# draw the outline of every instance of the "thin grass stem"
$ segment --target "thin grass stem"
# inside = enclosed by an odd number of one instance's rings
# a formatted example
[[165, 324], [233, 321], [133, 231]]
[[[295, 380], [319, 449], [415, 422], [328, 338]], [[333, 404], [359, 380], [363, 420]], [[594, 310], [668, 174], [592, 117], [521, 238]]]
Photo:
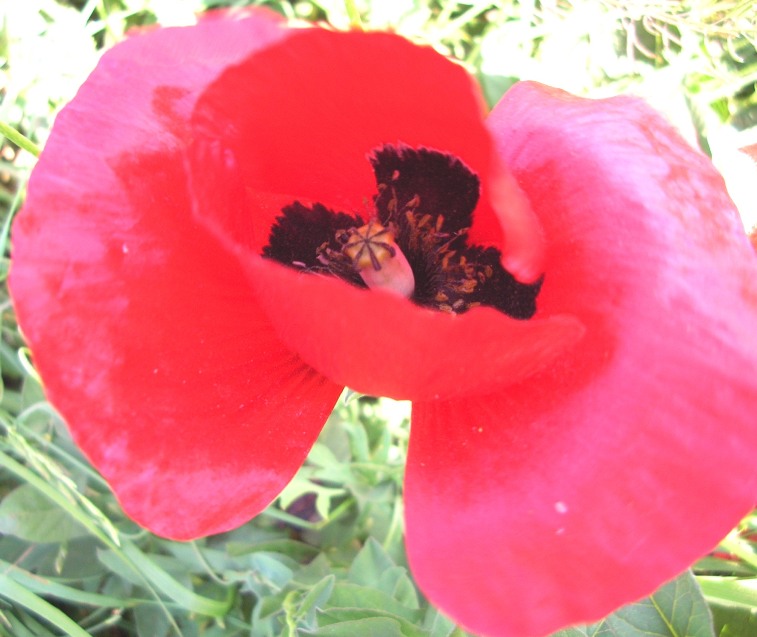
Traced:
[[351, 27], [357, 30], [364, 30], [360, 14], [355, 4], [354, 0], [344, 0], [345, 9], [349, 18]]
[[0, 121], [0, 134], [13, 143], [30, 153], [36, 157], [39, 157], [41, 150], [37, 145], [14, 128], [4, 122]]

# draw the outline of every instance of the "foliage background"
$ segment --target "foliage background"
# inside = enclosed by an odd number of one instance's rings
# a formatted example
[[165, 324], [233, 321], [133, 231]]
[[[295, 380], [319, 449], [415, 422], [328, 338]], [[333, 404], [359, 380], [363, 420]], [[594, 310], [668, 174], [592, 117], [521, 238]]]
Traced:
[[[140, 529], [124, 517], [107, 486], [70, 442], [64, 424], [46, 400], [16, 325], [5, 282], [12, 254], [9, 240], [12, 217], [22, 205], [26, 181], [35, 161], [33, 144], [43, 147], [57, 112], [73, 95], [103, 52], [136, 26], [192, 24], [195, 13], [214, 7], [264, 4], [292, 19], [324, 21], [346, 29], [357, 13], [368, 28], [391, 28], [457, 59], [479, 78], [487, 100], [493, 104], [516, 79], [534, 79], [590, 97], [632, 92], [643, 96], [670, 118], [687, 138], [711, 156], [725, 176], [748, 227], [757, 223], [756, 165], [737, 149], [757, 142], [757, 9], [751, 1], [515, 1], [364, 0], [348, 7], [339, 0], [303, 1], [159, 0], [0, 0], [0, 122], [23, 134], [32, 145], [8, 132], [0, 148], [0, 321], [0, 635], [46, 637], [52, 635], [262, 637], [305, 635], [408, 637], [459, 637], [467, 634], [426, 603], [410, 577], [404, 552], [401, 490], [409, 426], [409, 405], [345, 394], [299, 474], [281, 496], [259, 517], [234, 532], [189, 543], [167, 542]], [[751, 515], [689, 573], [595, 626], [564, 630], [561, 637], [667, 635], [678, 637], [754, 637], [757, 633], [757, 517]]]

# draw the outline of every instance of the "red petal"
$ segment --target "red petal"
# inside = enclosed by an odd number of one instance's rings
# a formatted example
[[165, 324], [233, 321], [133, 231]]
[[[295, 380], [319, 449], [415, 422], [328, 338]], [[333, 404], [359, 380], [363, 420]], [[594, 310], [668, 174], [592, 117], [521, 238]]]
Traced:
[[588, 327], [585, 337], [558, 365], [521, 384], [480, 400], [415, 405], [406, 481], [407, 538], [410, 562], [422, 588], [436, 604], [473, 631], [503, 637], [542, 636], [568, 624], [596, 620], [621, 605], [647, 594], [714, 546], [753, 504], [757, 486], [757, 428], [753, 425], [757, 399], [757, 263], [721, 179], [705, 158], [692, 150], [650, 109], [636, 99], [584, 100], [530, 83], [513, 87], [488, 120], [502, 156], [529, 197], [546, 230], [548, 267], [540, 301], [543, 313], [572, 313]]
[[[305, 203], [319, 202], [331, 208], [370, 216], [371, 198], [377, 190], [367, 157], [371, 151], [386, 143], [428, 147], [457, 155], [487, 183], [492, 144], [483, 122], [483, 103], [468, 73], [429, 48], [415, 46], [397, 35], [382, 33], [343, 33], [307, 28], [289, 37], [283, 45], [270, 47], [225, 72], [201, 97], [194, 118], [196, 139], [214, 139], [235, 157], [256, 211], [254, 246], [257, 253], [267, 241], [272, 220], [280, 213], [282, 200], [275, 198], [272, 206], [261, 200], [261, 193], [284, 195], [283, 204], [298, 199]], [[492, 215], [485, 200], [475, 212], [481, 223]], [[495, 218], [489, 226], [489, 241], [499, 240], [501, 233]]]
[[[280, 338], [304, 360], [332, 380], [368, 394], [415, 399], [466, 395], [515, 381], [548, 364], [582, 335], [581, 325], [570, 317], [552, 317], [546, 321], [518, 322], [492, 310], [475, 311], [464, 317], [447, 316], [421, 309], [402, 299], [355, 289], [342, 282], [301, 275], [255, 256], [267, 242], [271, 224], [284, 205], [297, 199], [320, 202], [337, 209], [363, 214], [377, 188], [367, 157], [372, 150], [387, 142], [430, 147], [453, 153], [477, 171], [485, 184], [492, 155], [491, 142], [482, 121], [480, 104], [468, 75], [460, 68], [429, 49], [417, 47], [392, 34], [340, 33], [311, 29], [289, 38], [284, 45], [267, 49], [226, 72], [203, 96], [194, 114], [195, 142], [191, 156], [198, 216], [243, 262]], [[221, 179], [237, 196], [219, 202], [217, 185]], [[216, 175], [208, 166], [223, 166], [224, 177]], [[490, 209], [478, 206], [476, 217]]]
[[362, 290], [334, 278], [306, 275], [264, 259], [241, 255], [262, 304], [273, 318], [278, 336], [310, 365], [335, 382], [367, 394], [414, 400], [446, 398], [483, 393], [520, 380], [551, 364], [582, 337], [583, 329], [579, 322], [566, 315], [520, 322], [490, 308], [476, 308], [463, 315], [452, 315], [419, 307], [391, 292]]
[[113, 486], [128, 515], [159, 534], [184, 539], [230, 529], [251, 518], [275, 497], [300, 465], [341, 390], [321, 377], [280, 343], [255, 301], [246, 276], [235, 260], [194, 222], [181, 155], [187, 120], [199, 91], [225, 67], [280, 38], [284, 32], [268, 15], [257, 12], [248, 20], [207, 20], [195, 28], [159, 30], [132, 39], [108, 52], [73, 102], [61, 114], [31, 180], [28, 201], [15, 226], [11, 286], [21, 326], [31, 346], [50, 398], [67, 420], [76, 441]]

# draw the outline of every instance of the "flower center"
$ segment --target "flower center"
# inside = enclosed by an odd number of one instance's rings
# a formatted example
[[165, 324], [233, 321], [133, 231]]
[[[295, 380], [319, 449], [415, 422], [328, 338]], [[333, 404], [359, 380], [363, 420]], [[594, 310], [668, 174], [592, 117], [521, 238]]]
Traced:
[[373, 197], [375, 212], [366, 223], [360, 216], [331, 211], [319, 203], [309, 207], [297, 202], [285, 207], [273, 226], [262, 255], [303, 271], [333, 275], [360, 287], [385, 289], [406, 297], [421, 305], [448, 312], [461, 313], [480, 305], [493, 307], [515, 318], [528, 319], [534, 314], [541, 280], [534, 284], [521, 284], [501, 266], [500, 251], [494, 248], [468, 244], [468, 231], [479, 195], [479, 178], [456, 157], [432, 150], [385, 145], [369, 157], [376, 177], [378, 194]]
[[[392, 230], [383, 226], [373, 218], [369, 223], [359, 228], [349, 228], [343, 235], [345, 241], [341, 252], [352, 261], [352, 266], [360, 275], [364, 283], [370, 288], [378, 288], [394, 292], [408, 298], [413, 295], [415, 282], [413, 271], [404, 254], [395, 242]], [[339, 232], [336, 240], [340, 240]]]
[[375, 220], [371, 220], [369, 223], [359, 228], [351, 228], [346, 231], [345, 243], [342, 249], [343, 253], [352, 259], [354, 268], [359, 271], [371, 267], [376, 271], [381, 270], [382, 266], [396, 256], [397, 250], [393, 235], [389, 229], [384, 227]]

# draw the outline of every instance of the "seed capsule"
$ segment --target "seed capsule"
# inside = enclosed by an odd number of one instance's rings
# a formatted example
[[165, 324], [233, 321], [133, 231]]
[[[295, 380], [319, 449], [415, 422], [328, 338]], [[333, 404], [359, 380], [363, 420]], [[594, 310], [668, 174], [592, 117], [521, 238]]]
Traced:
[[408, 298], [413, 294], [415, 283], [413, 272], [405, 256], [396, 243], [392, 230], [385, 227], [375, 220], [371, 220], [367, 225], [350, 229], [345, 243], [341, 252], [351, 260], [355, 269], [369, 288], [376, 289], [383, 289], [394, 292]]

